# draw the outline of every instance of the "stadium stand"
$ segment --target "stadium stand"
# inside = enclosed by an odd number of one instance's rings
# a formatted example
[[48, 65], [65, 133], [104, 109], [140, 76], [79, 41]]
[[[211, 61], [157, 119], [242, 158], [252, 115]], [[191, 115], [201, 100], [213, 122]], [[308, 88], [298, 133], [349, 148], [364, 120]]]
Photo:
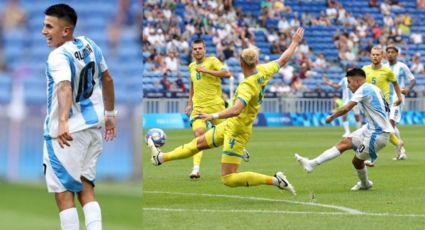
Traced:
[[[241, 49], [251, 45], [257, 46], [261, 51], [261, 59], [275, 59], [288, 43], [291, 34], [297, 26], [305, 27], [305, 45], [289, 63], [295, 69], [293, 78], [285, 78], [281, 72], [275, 79], [279, 82], [285, 80], [294, 95], [302, 96], [304, 92], [332, 92], [335, 90], [322, 84], [322, 78], [325, 73], [332, 81], [338, 81], [349, 66], [362, 66], [369, 63], [369, 51], [372, 46], [379, 44], [385, 47], [389, 42], [399, 44], [401, 51], [401, 60], [412, 66], [412, 58], [417, 54], [423, 54], [425, 50], [424, 45], [413, 40], [410, 35], [417, 32], [421, 36], [425, 32], [424, 9], [416, 6], [416, 0], [407, 0], [397, 5], [398, 1], [380, 0], [377, 6], [369, 6], [369, 1], [334, 1], [318, 0], [300, 1], [296, 0], [276, 1], [269, 0], [199, 1], [147, 1], [143, 4], [146, 9], [143, 16], [143, 55], [145, 66], [143, 74], [144, 95], [161, 92], [158, 82], [166, 68], [162, 62], [168, 52], [177, 52], [180, 56], [180, 66], [177, 74], [182, 74], [187, 85], [188, 74], [186, 65], [190, 62], [190, 49], [169, 48], [167, 44], [174, 42], [178, 44], [190, 43], [195, 38], [204, 38], [207, 46], [207, 54], [214, 55], [222, 59], [235, 76], [235, 84], [239, 82], [240, 69], [237, 58]], [[423, 70], [415, 74], [417, 78], [416, 94], [423, 95], [425, 87], [424, 82], [425, 74]], [[177, 21], [180, 29], [177, 33], [167, 34], [171, 19]], [[315, 63], [320, 54], [325, 57], [325, 66], [317, 67]], [[223, 80], [223, 90], [228, 91], [227, 80]], [[170, 82], [174, 81], [175, 77], [170, 77]]]

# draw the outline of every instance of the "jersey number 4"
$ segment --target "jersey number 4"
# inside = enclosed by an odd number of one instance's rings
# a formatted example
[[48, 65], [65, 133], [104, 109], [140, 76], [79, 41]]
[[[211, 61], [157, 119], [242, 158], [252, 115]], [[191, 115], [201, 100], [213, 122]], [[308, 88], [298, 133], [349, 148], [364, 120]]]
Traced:
[[95, 64], [93, 61], [89, 63], [81, 70], [78, 86], [78, 90], [76, 98], [76, 102], [79, 102], [90, 97], [92, 95], [95, 84], [94, 76], [95, 70]]

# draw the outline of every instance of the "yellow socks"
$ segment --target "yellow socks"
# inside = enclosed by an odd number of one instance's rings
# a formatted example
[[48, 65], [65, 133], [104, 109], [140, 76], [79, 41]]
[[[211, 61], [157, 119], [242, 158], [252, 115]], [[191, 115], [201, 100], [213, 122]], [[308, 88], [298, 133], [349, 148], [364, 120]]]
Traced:
[[203, 154], [203, 151], [201, 151], [199, 152], [194, 155], [193, 156], [193, 164], [195, 167], [195, 165], [199, 166], [201, 162]]
[[393, 145], [397, 146], [399, 142], [399, 140], [395, 134], [393, 133], [391, 133], [390, 137], [390, 141]]
[[242, 172], [240, 173], [235, 173], [229, 174], [225, 176], [222, 176], [222, 180], [225, 185], [231, 187], [250, 186], [263, 185], [261, 184], [269, 185], [273, 185], [273, 177], [253, 172]]
[[164, 161], [169, 161], [174, 160], [187, 158], [193, 155], [198, 152], [197, 145], [197, 139], [193, 139], [192, 141], [187, 144], [185, 144], [176, 148], [172, 151], [171, 152], [163, 153], [163, 157]]

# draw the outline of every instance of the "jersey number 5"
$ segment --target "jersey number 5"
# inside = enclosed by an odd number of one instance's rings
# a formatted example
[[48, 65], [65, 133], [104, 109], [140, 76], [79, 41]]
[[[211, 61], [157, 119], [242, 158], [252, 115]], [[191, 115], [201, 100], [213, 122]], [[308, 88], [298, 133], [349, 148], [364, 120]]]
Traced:
[[92, 95], [95, 84], [94, 76], [95, 70], [95, 64], [93, 61], [89, 63], [81, 70], [78, 86], [78, 90], [76, 98], [76, 102], [79, 102], [90, 97]]
[[376, 85], [376, 77], [372, 77], [372, 84]]

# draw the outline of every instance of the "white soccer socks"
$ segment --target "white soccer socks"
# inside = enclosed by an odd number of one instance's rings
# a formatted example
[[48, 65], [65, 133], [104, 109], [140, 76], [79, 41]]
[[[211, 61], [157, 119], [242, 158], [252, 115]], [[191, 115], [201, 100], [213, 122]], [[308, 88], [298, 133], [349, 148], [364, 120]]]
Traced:
[[321, 154], [319, 156], [312, 160], [313, 161], [313, 165], [316, 166], [326, 162], [335, 158], [336, 158], [341, 155], [340, 151], [334, 146], [332, 148], [328, 149]]
[[100, 230], [102, 229], [101, 216], [101, 210], [99, 205], [98, 202], [94, 201], [88, 203], [86, 203], [83, 208], [84, 213], [85, 217], [85, 222], [87, 230]]
[[79, 221], [77, 209], [75, 207], [73, 208], [65, 209], [59, 213], [60, 218], [61, 228], [63, 230], [79, 230]]

